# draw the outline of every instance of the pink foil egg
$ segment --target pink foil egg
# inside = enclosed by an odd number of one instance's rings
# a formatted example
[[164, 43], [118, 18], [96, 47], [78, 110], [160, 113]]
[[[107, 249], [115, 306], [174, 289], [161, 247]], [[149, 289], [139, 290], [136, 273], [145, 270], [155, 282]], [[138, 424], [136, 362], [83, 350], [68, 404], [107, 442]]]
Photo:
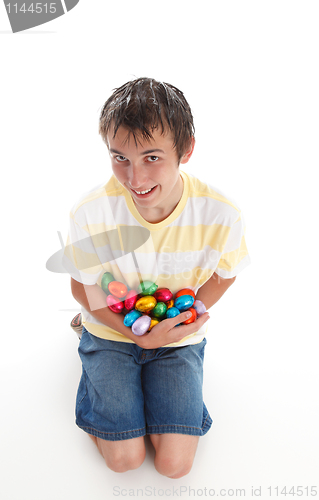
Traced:
[[156, 290], [156, 291], [153, 295], [159, 303], [160, 302], [167, 302], [172, 299], [173, 295], [171, 291], [167, 288], [160, 288]]
[[108, 307], [114, 312], [117, 313], [121, 313], [124, 307], [124, 305], [122, 301], [112, 295], [108, 295], [106, 298], [106, 302]]
[[124, 299], [124, 304], [125, 308], [129, 311], [133, 309], [134, 309], [138, 296], [137, 291], [133, 290], [130, 290], [127, 294], [125, 300]]
[[196, 310], [198, 317], [205, 313], [206, 312], [206, 308], [203, 302], [199, 300], [195, 300], [194, 305], [193, 303], [193, 308]]
[[151, 317], [146, 315], [143, 315], [134, 322], [131, 328], [133, 333], [134, 334], [138, 336], [144, 335], [146, 333], [150, 326], [151, 322]]

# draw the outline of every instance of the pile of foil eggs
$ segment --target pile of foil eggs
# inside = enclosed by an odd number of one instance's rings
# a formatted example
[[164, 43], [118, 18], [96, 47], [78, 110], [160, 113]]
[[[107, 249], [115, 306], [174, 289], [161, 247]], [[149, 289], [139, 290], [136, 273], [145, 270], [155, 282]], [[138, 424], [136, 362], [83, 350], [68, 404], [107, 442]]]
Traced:
[[138, 336], [143, 335], [148, 332], [157, 324], [161, 321], [168, 318], [174, 318], [182, 312], [190, 311], [193, 315], [181, 324], [188, 324], [193, 322], [206, 311], [205, 305], [200, 300], [196, 300], [193, 290], [189, 288], [184, 288], [178, 291], [173, 298], [172, 292], [167, 288], [160, 288], [153, 282], [146, 280], [141, 282], [136, 290], [128, 290], [127, 286], [123, 283], [115, 280], [111, 273], [107, 272], [102, 276], [101, 283], [101, 287], [107, 295], [106, 300], [107, 305], [114, 313], [124, 313], [124, 325], [131, 328], [133, 333]]

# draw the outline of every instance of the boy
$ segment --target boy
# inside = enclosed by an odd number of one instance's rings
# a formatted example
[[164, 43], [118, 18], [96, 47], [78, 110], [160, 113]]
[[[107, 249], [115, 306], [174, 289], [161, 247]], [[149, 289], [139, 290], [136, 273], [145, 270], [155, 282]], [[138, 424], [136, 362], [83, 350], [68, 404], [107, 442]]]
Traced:
[[171, 478], [179, 478], [190, 472], [200, 436], [209, 431], [212, 421], [202, 398], [202, 380], [204, 349], [206, 342], [204, 325], [210, 317], [207, 311], [193, 323], [183, 324], [189, 315], [185, 311], [175, 318], [163, 320], [148, 333], [139, 337], [123, 324], [123, 315], [113, 313], [106, 305], [106, 296], [100, 285], [103, 274], [108, 271], [118, 280], [136, 290], [141, 279], [156, 282], [159, 288], [168, 288], [174, 293], [183, 288], [191, 288], [208, 309], [215, 304], [234, 281], [237, 275], [249, 262], [244, 236], [244, 226], [240, 211], [233, 203], [204, 183], [179, 170], [179, 165], [189, 162], [195, 145], [192, 113], [183, 93], [173, 86], [147, 78], [139, 78], [118, 88], [106, 102], [101, 112], [99, 131], [108, 148], [114, 174], [106, 185], [87, 194], [71, 211], [69, 241], [65, 251], [64, 264], [70, 273], [72, 294], [82, 307], [83, 330], [79, 348], [83, 370], [76, 401], [76, 422], [95, 442], [108, 467], [119, 473], [139, 467], [145, 459], [144, 435], [148, 433], [155, 450], [155, 466], [158, 472]]

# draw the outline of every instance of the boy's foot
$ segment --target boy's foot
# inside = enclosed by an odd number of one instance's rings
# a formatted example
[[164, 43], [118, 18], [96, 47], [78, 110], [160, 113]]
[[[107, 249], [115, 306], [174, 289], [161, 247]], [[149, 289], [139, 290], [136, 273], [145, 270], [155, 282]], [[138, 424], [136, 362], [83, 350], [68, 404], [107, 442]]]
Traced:
[[81, 339], [82, 331], [82, 317], [81, 313], [78, 313], [72, 320], [70, 324], [71, 328], [75, 331], [79, 339]]

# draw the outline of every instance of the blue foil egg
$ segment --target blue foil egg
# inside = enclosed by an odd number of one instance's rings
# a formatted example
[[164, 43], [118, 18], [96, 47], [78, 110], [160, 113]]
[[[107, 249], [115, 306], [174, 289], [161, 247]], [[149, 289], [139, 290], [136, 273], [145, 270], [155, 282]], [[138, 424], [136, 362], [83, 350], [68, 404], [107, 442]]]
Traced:
[[174, 307], [169, 308], [166, 312], [166, 318], [173, 318], [180, 314], [180, 310], [173, 306]]
[[140, 336], [145, 334], [149, 328], [151, 323], [151, 317], [147, 315], [143, 315], [137, 319], [133, 324], [132, 327], [132, 331], [134, 335]]
[[[166, 318], [173, 318], [180, 314], [180, 310], [173, 306], [174, 307], [169, 308], [166, 313]], [[174, 326], [176, 327], [180, 325], [180, 323], [176, 325]]]
[[136, 320], [143, 315], [142, 314], [142, 313], [136, 310], [133, 310], [131, 311], [125, 315], [124, 320], [123, 322], [125, 326], [130, 327], [131, 327]]
[[191, 307], [192, 307], [193, 304], [195, 299], [190, 295], [182, 295], [175, 299], [174, 303], [174, 307], [178, 309], [182, 312], [185, 311]]

